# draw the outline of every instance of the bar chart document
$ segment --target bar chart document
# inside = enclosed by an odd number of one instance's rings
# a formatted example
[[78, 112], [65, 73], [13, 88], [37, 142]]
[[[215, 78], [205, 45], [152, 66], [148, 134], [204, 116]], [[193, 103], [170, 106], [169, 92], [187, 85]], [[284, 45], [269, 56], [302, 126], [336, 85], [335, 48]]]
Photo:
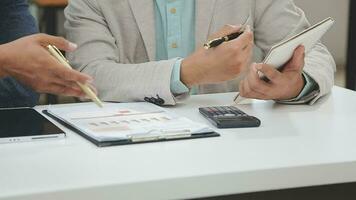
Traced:
[[103, 108], [99, 108], [91, 103], [85, 103], [66, 106], [61, 106], [49, 107], [47, 110], [50, 116], [54, 117], [71, 126], [95, 141], [96, 143], [118, 141], [125, 142], [144, 142], [164, 140], [189, 138], [193, 136], [203, 136], [214, 132], [210, 127], [204, 124], [195, 122], [187, 118], [179, 116], [153, 104], [145, 103], [105, 103]]

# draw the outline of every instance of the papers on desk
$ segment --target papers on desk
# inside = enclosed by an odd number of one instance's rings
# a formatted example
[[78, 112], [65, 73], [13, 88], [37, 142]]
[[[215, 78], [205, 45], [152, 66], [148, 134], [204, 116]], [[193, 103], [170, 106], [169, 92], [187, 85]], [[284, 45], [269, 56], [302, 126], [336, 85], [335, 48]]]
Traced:
[[85, 137], [99, 146], [105, 146], [146, 142], [196, 138], [218, 136], [214, 131], [204, 124], [194, 122], [187, 118], [178, 116], [152, 104], [146, 103], [105, 103], [104, 108], [99, 108], [93, 104], [86, 103], [60, 107], [50, 107], [45, 113], [54, 118], [69, 126]]

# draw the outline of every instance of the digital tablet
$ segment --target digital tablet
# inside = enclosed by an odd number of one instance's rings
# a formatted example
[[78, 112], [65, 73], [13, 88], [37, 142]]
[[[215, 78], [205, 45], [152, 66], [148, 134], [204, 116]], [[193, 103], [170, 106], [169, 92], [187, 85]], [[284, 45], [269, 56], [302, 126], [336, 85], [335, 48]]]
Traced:
[[317, 43], [327, 31], [331, 28], [335, 21], [330, 17], [326, 19], [307, 29], [296, 35], [277, 44], [272, 47], [267, 55], [264, 60], [263, 63], [273, 66], [279, 69], [287, 63], [292, 57], [296, 48], [302, 44], [305, 48], [306, 55]]
[[34, 141], [48, 139], [64, 138], [66, 133], [59, 128], [35, 110], [31, 108], [16, 108], [14, 109], [0, 109], [0, 143], [8, 143], [17, 142]]

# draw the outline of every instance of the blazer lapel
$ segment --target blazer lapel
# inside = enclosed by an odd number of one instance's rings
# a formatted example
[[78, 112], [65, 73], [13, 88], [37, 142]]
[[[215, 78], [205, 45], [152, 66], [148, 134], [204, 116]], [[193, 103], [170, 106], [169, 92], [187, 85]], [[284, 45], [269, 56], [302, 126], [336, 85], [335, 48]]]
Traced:
[[154, 11], [154, 7], [153, 0], [129, 0], [130, 5], [134, 16], [141, 34], [150, 62], [151, 61], [155, 60], [156, 43], [155, 38], [155, 28]]
[[216, 0], [196, 0], [196, 30], [195, 34], [196, 40], [196, 47], [197, 47], [207, 40], [211, 24], [216, 2]]

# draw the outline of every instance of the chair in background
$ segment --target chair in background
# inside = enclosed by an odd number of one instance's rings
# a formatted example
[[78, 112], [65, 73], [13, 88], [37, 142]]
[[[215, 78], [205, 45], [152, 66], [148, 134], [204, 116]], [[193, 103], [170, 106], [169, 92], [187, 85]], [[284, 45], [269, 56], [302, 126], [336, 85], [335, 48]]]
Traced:
[[33, 0], [33, 3], [38, 6], [38, 8], [42, 10], [42, 14], [39, 19], [40, 30], [45, 33], [53, 35], [57, 35], [58, 33], [57, 27], [58, 25], [58, 12], [63, 10], [67, 5], [68, 4], [68, 0]]

